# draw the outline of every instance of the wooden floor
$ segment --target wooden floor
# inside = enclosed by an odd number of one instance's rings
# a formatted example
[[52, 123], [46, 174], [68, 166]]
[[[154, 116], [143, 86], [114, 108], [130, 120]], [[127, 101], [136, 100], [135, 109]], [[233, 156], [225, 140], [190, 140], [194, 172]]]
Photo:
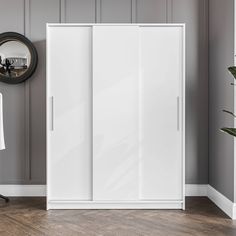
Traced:
[[236, 222], [230, 219], [211, 202], [206, 198], [187, 198], [186, 211], [176, 210], [57, 210], [45, 211], [45, 198], [12, 198], [9, 204], [0, 200], [0, 236], [5, 235], [23, 236], [30, 235], [61, 235], [65, 236], [76, 235], [88, 236], [92, 235], [123, 236], [143, 235], [148, 236], [150, 235], [155, 236], [175, 236], [193, 235], [202, 236], [200, 235], [215, 236], [221, 235], [228, 236], [236, 236]]

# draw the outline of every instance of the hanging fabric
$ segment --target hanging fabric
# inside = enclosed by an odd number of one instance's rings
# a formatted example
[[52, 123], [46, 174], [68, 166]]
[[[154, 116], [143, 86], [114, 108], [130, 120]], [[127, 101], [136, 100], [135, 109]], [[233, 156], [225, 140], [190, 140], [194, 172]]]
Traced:
[[6, 149], [5, 148], [5, 144], [4, 135], [3, 120], [3, 104], [2, 99], [3, 101], [2, 96], [2, 95], [0, 92], [0, 150]]

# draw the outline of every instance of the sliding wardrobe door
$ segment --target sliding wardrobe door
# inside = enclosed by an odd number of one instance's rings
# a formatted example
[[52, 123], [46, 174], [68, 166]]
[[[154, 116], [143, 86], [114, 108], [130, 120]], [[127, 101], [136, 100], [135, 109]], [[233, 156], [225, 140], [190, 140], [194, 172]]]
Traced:
[[183, 131], [182, 114], [183, 110], [182, 106], [183, 96], [182, 98], [183, 76], [183, 27], [166, 26], [160, 27], [145, 26], [140, 28], [140, 117], [140, 178], [140, 200], [181, 200], [183, 197], [183, 168], [182, 137]]
[[138, 30], [138, 26], [94, 26], [93, 29], [93, 200], [137, 200], [139, 187], [138, 176], [138, 118], [138, 63], [139, 57]]
[[92, 129], [92, 93], [91, 95], [92, 87], [92, 27], [78, 27], [56, 26], [52, 27], [48, 26], [47, 51], [47, 72], [48, 70], [47, 80], [48, 128], [48, 139], [47, 168], [48, 200], [92, 200], [92, 141], [91, 137]]

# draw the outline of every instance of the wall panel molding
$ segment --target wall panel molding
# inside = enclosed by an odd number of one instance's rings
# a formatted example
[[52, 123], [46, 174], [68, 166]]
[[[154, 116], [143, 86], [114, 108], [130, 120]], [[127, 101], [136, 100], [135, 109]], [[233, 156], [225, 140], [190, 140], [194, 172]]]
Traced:
[[166, 23], [167, 21], [168, 9], [167, 4], [167, 0], [136, 0], [137, 4], [136, 16], [138, 24], [139, 23]]
[[[202, 109], [203, 105], [196, 101], [198, 98], [207, 101], [208, 97], [206, 91], [208, 84], [207, 74], [208, 72], [207, 54], [208, 48], [208, 0], [96, 0], [0, 0], [4, 10], [0, 16], [1, 23], [0, 31], [16, 31], [23, 34], [31, 39], [36, 46], [39, 53], [39, 66], [34, 76], [29, 80], [23, 84], [11, 86], [11, 85], [1, 84], [0, 89], [4, 96], [4, 109], [6, 137], [8, 149], [0, 152], [0, 183], [9, 184], [22, 183], [29, 184], [45, 184], [45, 149], [44, 126], [45, 100], [44, 96], [45, 92], [45, 48], [46, 36], [45, 34], [46, 22], [63, 22], [75, 21], [78, 23], [87, 21], [99, 23], [105, 22], [148, 23], [162, 23], [187, 22], [188, 35], [194, 44], [188, 50], [190, 55], [188, 61], [193, 61], [188, 70], [190, 74], [187, 79], [187, 97], [188, 103], [195, 101], [187, 111], [187, 119], [196, 124], [189, 123], [187, 132], [194, 135], [188, 137], [187, 149], [188, 149], [186, 181], [193, 183], [207, 183], [208, 168], [207, 165], [207, 151], [203, 143], [207, 136], [206, 132], [208, 124], [206, 108]], [[202, 63], [200, 68], [196, 65]], [[192, 50], [197, 48], [198, 50], [193, 52]], [[198, 74], [201, 69], [201, 75]], [[199, 137], [197, 141], [195, 137]]]
[[100, 0], [100, 19], [101, 23], [131, 23], [132, 21], [132, 0], [118, 0], [120, 1], [114, 0]]
[[96, 21], [96, 0], [61, 0], [61, 22], [64, 23], [79, 23], [77, 22], [84, 23], [95, 23]]
[[[24, 124], [25, 117], [24, 84], [11, 85], [3, 83], [0, 83], [0, 91], [3, 95], [3, 112], [6, 147], [6, 149], [0, 152], [0, 183], [4, 184], [10, 182], [19, 183], [23, 183], [25, 180], [25, 122]], [[2, 10], [0, 16], [0, 33], [10, 31], [18, 32], [19, 33], [24, 34], [25, 29], [24, 14], [25, 16], [24, 4], [25, 6], [24, 0], [1, 0], [1, 8]]]
[[101, 21], [101, 0], [96, 0], [96, 8], [95, 6], [96, 9], [95, 10], [96, 14], [95, 19], [96, 17], [96, 23], [100, 23]]
[[166, 16], [166, 22], [169, 23], [173, 22], [173, 0], [166, 0], [167, 8], [166, 6], [167, 11]]
[[59, 21], [61, 23], [65, 23], [66, 21], [66, 0], [60, 0], [60, 6]]
[[131, 21], [132, 23], [136, 23], [137, 21], [137, 0], [132, 0], [131, 3]]
[[172, 0], [173, 3], [172, 23], [186, 23], [186, 103], [186, 182], [208, 184], [208, 80], [208, 36], [206, 32], [208, 29], [208, 21], [207, 6], [208, 0]]
[[[63, 1], [57, 0], [49, 0], [51, 1], [43, 0], [26, 0], [26, 10], [25, 14], [26, 30], [26, 35], [34, 44], [38, 52], [38, 67], [31, 79], [25, 82], [26, 106], [26, 113], [29, 112], [28, 116], [25, 121], [26, 125], [25, 130], [27, 139], [26, 146], [26, 154], [29, 155], [28, 162], [26, 162], [26, 170], [29, 172], [25, 174], [27, 178], [26, 183], [37, 184], [45, 183], [46, 179], [46, 99], [46, 27], [46, 23], [59, 23], [62, 17], [62, 10], [61, 5]], [[27, 152], [27, 145], [29, 146], [28, 153]]]
[[[29, 80], [24, 83], [25, 91], [24, 95], [25, 103], [25, 181], [30, 181], [31, 179], [31, 165], [30, 146], [30, 82]], [[30, 0], [25, 0], [24, 3], [24, 14], [25, 12], [24, 21], [24, 33], [27, 38], [30, 38], [30, 27], [31, 29], [30, 20]]]

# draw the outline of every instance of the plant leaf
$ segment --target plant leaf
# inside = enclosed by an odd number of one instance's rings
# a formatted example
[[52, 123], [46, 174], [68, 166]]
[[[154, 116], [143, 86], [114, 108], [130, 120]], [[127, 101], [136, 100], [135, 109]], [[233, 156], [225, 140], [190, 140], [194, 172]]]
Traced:
[[232, 74], [235, 79], [236, 79], [236, 68], [234, 65], [233, 67], [229, 67], [228, 69], [231, 74]]
[[236, 137], [236, 128], [221, 128], [221, 132], [222, 131], [226, 133], [235, 137]]
[[222, 111], [231, 115], [236, 118], [236, 115], [232, 112], [225, 110]]

